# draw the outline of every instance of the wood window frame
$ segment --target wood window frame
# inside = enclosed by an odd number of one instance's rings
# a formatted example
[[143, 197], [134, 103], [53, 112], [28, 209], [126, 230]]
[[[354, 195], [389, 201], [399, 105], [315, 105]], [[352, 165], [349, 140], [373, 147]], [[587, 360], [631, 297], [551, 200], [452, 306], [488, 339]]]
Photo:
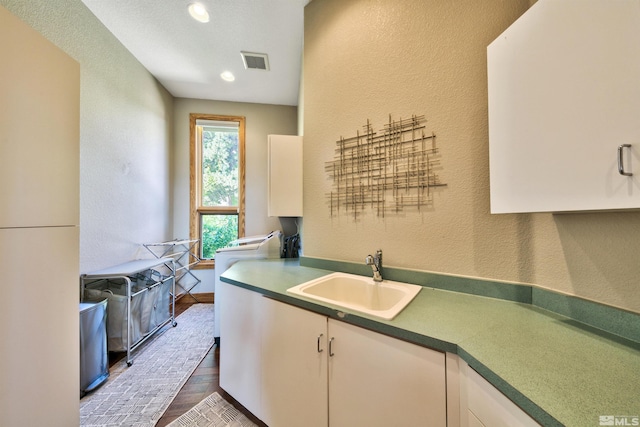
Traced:
[[[238, 237], [244, 237], [245, 227], [245, 117], [194, 113], [189, 114], [190, 141], [190, 239], [201, 239], [200, 232], [202, 226], [201, 220], [202, 214], [238, 214]], [[238, 122], [238, 160], [239, 164], [238, 191], [238, 207], [207, 207], [201, 206], [202, 194], [202, 149], [201, 138], [197, 137], [197, 120], [222, 121]], [[215, 268], [215, 260], [203, 260], [193, 268]], [[201, 254], [201, 240], [197, 246], [197, 253]]]

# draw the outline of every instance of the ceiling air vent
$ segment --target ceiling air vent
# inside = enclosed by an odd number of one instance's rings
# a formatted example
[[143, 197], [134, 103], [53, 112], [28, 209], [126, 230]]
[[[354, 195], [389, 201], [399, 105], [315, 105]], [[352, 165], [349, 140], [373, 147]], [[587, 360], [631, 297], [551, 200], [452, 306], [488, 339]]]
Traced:
[[244, 63], [245, 69], [269, 70], [268, 54], [245, 52], [240, 52]]

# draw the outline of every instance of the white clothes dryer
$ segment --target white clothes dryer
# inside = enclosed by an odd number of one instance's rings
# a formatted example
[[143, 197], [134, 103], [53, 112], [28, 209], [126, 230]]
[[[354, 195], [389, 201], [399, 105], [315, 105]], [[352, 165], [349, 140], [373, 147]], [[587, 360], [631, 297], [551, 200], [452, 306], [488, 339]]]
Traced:
[[218, 308], [224, 304], [224, 294], [217, 291], [221, 275], [236, 262], [240, 260], [253, 259], [281, 258], [283, 233], [281, 231], [273, 231], [266, 235], [261, 235], [246, 237], [230, 242], [228, 246], [218, 249], [215, 256], [214, 281], [215, 304], [214, 311], [214, 338], [217, 344], [220, 344], [219, 340], [220, 334], [220, 311]]

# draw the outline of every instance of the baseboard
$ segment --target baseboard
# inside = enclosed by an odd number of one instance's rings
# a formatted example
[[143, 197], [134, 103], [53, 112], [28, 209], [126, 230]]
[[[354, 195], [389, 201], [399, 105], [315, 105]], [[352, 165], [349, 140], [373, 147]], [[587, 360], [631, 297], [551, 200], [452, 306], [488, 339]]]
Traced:
[[202, 293], [188, 294], [184, 294], [178, 297], [176, 301], [178, 303], [214, 303], [214, 292], [210, 293]]

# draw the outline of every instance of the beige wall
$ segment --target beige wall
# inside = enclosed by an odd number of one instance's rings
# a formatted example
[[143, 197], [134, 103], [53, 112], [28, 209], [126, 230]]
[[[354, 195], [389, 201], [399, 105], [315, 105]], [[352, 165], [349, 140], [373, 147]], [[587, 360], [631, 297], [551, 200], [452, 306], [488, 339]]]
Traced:
[[[189, 234], [189, 114], [193, 113], [244, 116], [246, 120], [245, 140], [246, 148], [245, 231], [246, 236], [256, 235], [283, 228], [278, 219], [267, 216], [267, 134], [298, 135], [297, 107], [287, 106], [176, 98], [174, 105], [174, 138], [175, 142], [174, 159], [174, 209], [173, 224], [175, 237], [186, 238]], [[213, 277], [212, 270], [199, 270], [195, 273], [204, 281], [193, 291], [200, 292], [213, 292]]]
[[[303, 239], [305, 256], [358, 262], [378, 248], [384, 249], [384, 265], [506, 281], [529, 283], [640, 312], [640, 263], [637, 258], [640, 247], [640, 214], [631, 212], [617, 213], [490, 215], [489, 210], [489, 183], [486, 68], [486, 46], [534, 3], [528, 0], [451, 1], [447, 0], [314, 0], [305, 8], [304, 97], [304, 158], [305, 186]], [[427, 118], [427, 130], [435, 132], [441, 155], [440, 177], [448, 186], [436, 192], [432, 209], [422, 213], [409, 209], [403, 215], [380, 218], [371, 213], [357, 220], [345, 215], [330, 216], [325, 194], [330, 191], [331, 183], [324, 171], [325, 162], [333, 159], [336, 139], [355, 135], [369, 119], [377, 130], [388, 120], [389, 114], [396, 118], [425, 114]]]

